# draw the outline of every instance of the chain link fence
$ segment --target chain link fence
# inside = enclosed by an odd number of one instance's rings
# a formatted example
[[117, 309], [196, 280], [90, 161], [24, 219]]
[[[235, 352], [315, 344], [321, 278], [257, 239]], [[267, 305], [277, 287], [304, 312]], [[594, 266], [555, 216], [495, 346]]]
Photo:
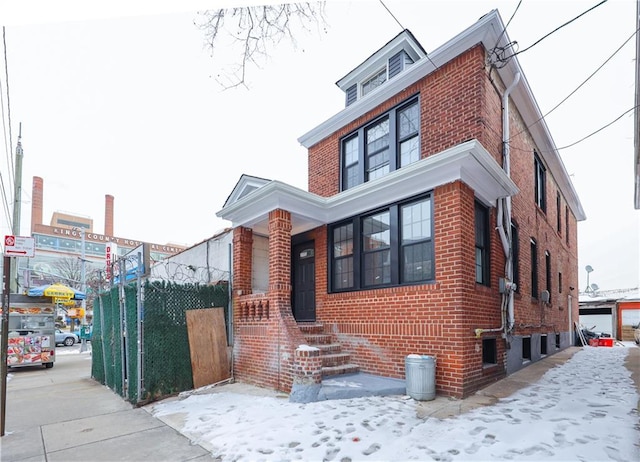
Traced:
[[211, 285], [186, 284], [182, 285], [165, 281], [147, 281], [138, 288], [135, 283], [114, 287], [100, 295], [94, 302], [94, 316], [92, 340], [92, 377], [110, 388], [134, 404], [145, 404], [193, 388], [191, 361], [186, 318], [186, 310], [223, 307], [227, 321], [227, 338], [229, 342], [229, 293], [227, 284]]

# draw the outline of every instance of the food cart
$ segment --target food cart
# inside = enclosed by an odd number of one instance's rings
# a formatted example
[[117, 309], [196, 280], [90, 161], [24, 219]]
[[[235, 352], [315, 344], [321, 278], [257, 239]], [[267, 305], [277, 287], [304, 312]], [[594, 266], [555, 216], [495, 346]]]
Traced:
[[55, 307], [51, 304], [18, 304], [18, 306], [11, 303], [9, 309], [7, 367], [18, 367], [42, 365], [47, 368], [53, 367], [55, 359]]

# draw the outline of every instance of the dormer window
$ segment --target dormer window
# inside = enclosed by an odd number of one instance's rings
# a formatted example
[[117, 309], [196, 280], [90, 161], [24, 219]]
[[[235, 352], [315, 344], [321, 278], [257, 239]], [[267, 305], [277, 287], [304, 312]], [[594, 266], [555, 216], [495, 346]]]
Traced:
[[387, 79], [387, 71], [386, 67], [377, 72], [376, 74], [362, 83], [361, 92], [362, 96], [366, 95], [371, 91], [383, 84]]
[[391, 80], [406, 70], [414, 63], [425, 57], [426, 53], [422, 47], [408, 30], [405, 30], [398, 35], [348, 74], [336, 83], [345, 93], [346, 106], [349, 106]]

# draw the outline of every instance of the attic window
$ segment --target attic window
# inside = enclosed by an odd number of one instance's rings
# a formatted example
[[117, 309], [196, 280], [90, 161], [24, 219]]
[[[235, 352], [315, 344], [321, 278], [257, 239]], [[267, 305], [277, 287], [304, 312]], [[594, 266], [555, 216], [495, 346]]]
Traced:
[[384, 83], [387, 79], [387, 72], [386, 67], [377, 72], [377, 73], [368, 79], [363, 82], [361, 87], [362, 89], [362, 96], [367, 94]]

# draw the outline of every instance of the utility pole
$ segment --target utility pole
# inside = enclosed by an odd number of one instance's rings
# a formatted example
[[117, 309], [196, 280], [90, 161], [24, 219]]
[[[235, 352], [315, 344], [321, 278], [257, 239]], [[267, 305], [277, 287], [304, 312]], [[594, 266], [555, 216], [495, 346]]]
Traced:
[[[12, 233], [15, 237], [20, 235], [21, 207], [22, 177], [22, 171], [23, 151], [21, 143], [21, 122], [19, 128], [19, 134], [16, 149], [15, 174], [14, 193], [13, 216], [13, 222]], [[15, 264], [11, 265], [9, 288], [10, 293], [18, 293], [17, 275], [18, 271], [18, 262], [16, 258]]]
[[81, 300], [81, 305], [83, 312], [81, 327], [86, 324], [86, 263], [85, 236], [85, 232], [84, 228], [80, 228], [81, 236], [81, 289], [85, 297]]
[[[635, 73], [635, 99], [634, 124], [635, 128], [634, 141], [634, 148], [635, 184], [635, 190], [634, 203], [635, 209], [640, 209], [640, 107], [640, 33], [636, 32], [636, 56], [635, 62], [636, 66]], [[636, 31], [640, 28], [640, 0], [637, 0], [636, 21]]]

